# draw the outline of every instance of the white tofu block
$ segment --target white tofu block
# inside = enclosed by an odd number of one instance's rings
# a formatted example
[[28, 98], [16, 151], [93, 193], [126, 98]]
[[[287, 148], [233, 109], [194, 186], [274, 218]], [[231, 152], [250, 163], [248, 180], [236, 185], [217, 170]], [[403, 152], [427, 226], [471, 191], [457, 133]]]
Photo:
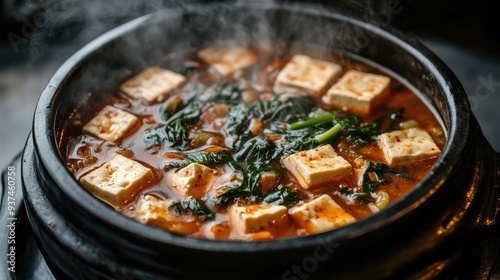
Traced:
[[140, 201], [138, 208], [138, 219], [144, 223], [151, 224], [155, 224], [163, 222], [172, 220], [172, 216], [168, 210], [169, 204], [164, 200], [151, 195], [145, 195]]
[[192, 163], [187, 166], [183, 168], [172, 174], [170, 184], [176, 189], [185, 196], [191, 196], [197, 199], [201, 198], [206, 192], [207, 188], [213, 181], [215, 173], [215, 170], [200, 164], [196, 163]]
[[381, 134], [379, 140], [379, 145], [382, 149], [387, 162], [390, 166], [428, 159], [439, 155], [441, 152], [429, 134], [424, 129], [418, 128], [409, 128], [411, 129], [401, 130]]
[[286, 157], [283, 161], [285, 166], [297, 177], [301, 179], [301, 185], [305, 188], [313, 187], [321, 183], [334, 180], [351, 173], [352, 169], [351, 165], [342, 157], [337, 155], [337, 154], [331, 145], [325, 145], [318, 148], [299, 152]]
[[252, 233], [279, 229], [279, 227], [283, 226], [288, 220], [287, 208], [284, 206], [270, 205], [234, 205], [229, 210], [229, 217], [233, 230], [238, 233]]
[[244, 48], [236, 46], [216, 46], [204, 49], [198, 52], [198, 57], [206, 63], [212, 67], [223, 76], [228, 76], [238, 71], [243, 70], [253, 65], [257, 61], [257, 57], [250, 51]]
[[329, 104], [333, 105], [358, 114], [368, 114], [382, 102], [389, 94], [389, 90], [390, 78], [385, 76], [361, 72], [349, 69], [341, 79], [328, 90], [327, 95], [327, 100]]
[[299, 227], [304, 229], [309, 233], [313, 234], [327, 231], [347, 225], [351, 223], [355, 222], [355, 218], [348, 213], [329, 196], [325, 194], [301, 205], [290, 209], [290, 216], [293, 222]]
[[156, 67], [150, 67], [124, 83], [120, 87], [121, 91], [133, 98], [138, 99], [144, 99], [150, 103], [161, 102], [167, 99], [171, 92], [186, 82], [186, 78], [182, 75], [169, 70]]
[[278, 93], [293, 92], [300, 92], [309, 94], [318, 97], [325, 91], [334, 77], [339, 74], [341, 70], [341, 66], [333, 63], [312, 58], [308, 56], [298, 54], [291, 59], [280, 72], [276, 78], [274, 85], [274, 91]]
[[150, 169], [135, 161], [118, 154], [115, 158], [80, 178], [80, 183], [90, 192], [96, 196], [116, 206], [121, 206], [132, 200], [139, 190], [152, 184], [154, 177], [153, 173]]
[[138, 118], [132, 114], [120, 109], [107, 105], [92, 119], [83, 127], [83, 131], [101, 139], [112, 142], [120, 141], [124, 136], [128, 135], [134, 131], [140, 126], [140, 122]]

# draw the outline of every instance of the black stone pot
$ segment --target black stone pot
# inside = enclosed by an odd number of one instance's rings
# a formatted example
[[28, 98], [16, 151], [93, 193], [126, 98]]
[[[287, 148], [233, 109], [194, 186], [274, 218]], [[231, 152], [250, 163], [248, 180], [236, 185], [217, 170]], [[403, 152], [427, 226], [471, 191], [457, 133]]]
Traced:
[[[499, 194], [498, 185], [499, 165], [498, 156], [485, 139], [470, 109], [465, 92], [457, 79], [447, 66], [418, 41], [395, 30], [380, 27], [334, 12], [311, 6], [290, 7], [260, 4], [240, 6], [212, 6], [189, 8], [178, 11], [164, 11], [140, 18], [108, 32], [79, 51], [60, 68], [44, 90], [36, 109], [32, 134], [24, 150], [22, 172], [26, 209], [37, 243], [54, 275], [63, 279], [372, 279], [416, 279], [445, 278], [456, 274], [464, 264], [464, 257], [476, 243], [499, 236]], [[288, 42], [295, 48], [317, 45], [341, 51], [350, 56], [366, 59], [397, 74], [425, 96], [441, 117], [448, 136], [448, 142], [432, 172], [410, 193], [381, 212], [348, 226], [318, 235], [259, 242], [223, 241], [204, 240], [176, 234], [148, 226], [127, 218], [111, 209], [83, 189], [65, 166], [57, 147], [66, 140], [71, 128], [86, 120], [102, 103], [107, 90], [117, 87], [126, 74], [165, 61], [165, 54], [210, 45], [213, 41], [229, 39], [245, 42]]]

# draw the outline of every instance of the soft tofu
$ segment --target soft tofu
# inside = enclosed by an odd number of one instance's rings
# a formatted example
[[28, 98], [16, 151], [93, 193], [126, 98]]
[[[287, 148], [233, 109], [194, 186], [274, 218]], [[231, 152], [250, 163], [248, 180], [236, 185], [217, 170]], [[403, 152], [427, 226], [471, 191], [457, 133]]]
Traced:
[[328, 90], [327, 95], [327, 102], [330, 104], [358, 114], [368, 114], [382, 102], [389, 94], [389, 90], [390, 78], [385, 76], [361, 72], [354, 70], [349, 70], [341, 79]]
[[233, 74], [238, 71], [243, 70], [253, 65], [257, 61], [257, 57], [250, 51], [244, 48], [236, 46], [217, 46], [204, 49], [198, 52], [198, 57], [206, 63], [212, 67], [223, 76], [228, 76]]
[[154, 177], [153, 173], [150, 169], [135, 161], [118, 154], [115, 158], [80, 178], [80, 183], [90, 192], [96, 196], [116, 206], [121, 206], [132, 200], [138, 191], [143, 188], [152, 184]]
[[186, 82], [186, 78], [184, 76], [169, 70], [156, 67], [150, 67], [124, 83], [120, 87], [121, 91], [133, 98], [138, 99], [143, 99], [151, 103], [164, 101], [169, 96], [171, 92], [179, 87]]
[[284, 159], [284, 165], [297, 177], [304, 188], [308, 188], [313, 187], [321, 183], [334, 180], [351, 173], [352, 169], [351, 165], [343, 158], [337, 154], [331, 145], [326, 145], [313, 149], [296, 153], [289, 156]]
[[124, 136], [128, 135], [134, 131], [140, 126], [140, 122], [138, 118], [132, 114], [120, 109], [107, 105], [90, 121], [83, 127], [83, 132], [85, 132], [107, 141], [114, 142], [121, 140]]
[[144, 223], [151, 224], [155, 224], [163, 222], [172, 220], [172, 215], [169, 213], [168, 208], [169, 204], [164, 200], [151, 195], [145, 195], [138, 205], [137, 213], [139, 220]]
[[428, 159], [438, 155], [442, 153], [426, 130], [419, 128], [409, 128], [411, 129], [401, 130], [381, 134], [379, 140], [379, 145], [383, 151], [387, 163], [392, 166], [406, 163]]
[[215, 174], [215, 170], [203, 165], [196, 163], [192, 163], [187, 166], [181, 169], [174, 173], [171, 177], [171, 185], [176, 189], [184, 196], [191, 196], [197, 199], [201, 198], [205, 194], [207, 189], [211, 184], [214, 178]]
[[293, 92], [297, 92], [306, 93], [318, 97], [326, 90], [333, 78], [339, 74], [341, 70], [341, 66], [333, 63], [312, 58], [308, 56], [298, 54], [291, 59], [280, 72], [277, 77], [274, 84], [274, 91], [278, 93]]
[[290, 209], [290, 216], [293, 222], [299, 227], [304, 229], [311, 234], [323, 232], [344, 226], [349, 224], [355, 222], [355, 218], [348, 213], [329, 196], [325, 194], [301, 205]]
[[230, 222], [235, 232], [241, 234], [277, 230], [284, 225], [285, 225], [288, 220], [287, 208], [285, 206], [269, 205], [234, 205], [229, 210], [229, 214]]

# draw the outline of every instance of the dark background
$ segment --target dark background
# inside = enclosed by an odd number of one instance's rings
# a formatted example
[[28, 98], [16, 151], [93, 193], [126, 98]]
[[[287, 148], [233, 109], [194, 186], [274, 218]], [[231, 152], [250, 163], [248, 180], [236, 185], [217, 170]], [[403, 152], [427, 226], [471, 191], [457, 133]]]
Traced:
[[[291, 3], [298, 2], [316, 3], [328, 6], [338, 6], [350, 10], [363, 13], [369, 18], [374, 18], [379, 11], [387, 10], [389, 6], [397, 4], [403, 12], [391, 15], [391, 25], [407, 33], [422, 37], [441, 40], [475, 50], [486, 55], [500, 59], [500, 1], [492, 0], [459, 1], [449, 0], [440, 1], [422, 0], [363, 0], [359, 1], [319, 0], [288, 0], [278, 1]], [[39, 11], [48, 11], [50, 17], [60, 15], [59, 19], [50, 18], [50, 34], [44, 34], [44, 38], [53, 50], [46, 49], [35, 55], [38, 59], [55, 50], [62, 44], [77, 44], [92, 38], [121, 23], [161, 8], [166, 8], [193, 3], [207, 3], [216, 1], [190, 0], [156, 0], [144, 2], [126, 0], [122, 1], [72, 0], [50, 0], [39, 3], [35, 1], [0, 0], [0, 42], [9, 43], [16, 38], [9, 37], [8, 33], [22, 35], [27, 20], [32, 23], [37, 23], [33, 16]], [[17, 63], [33, 54], [28, 51], [29, 44], [20, 43], [20, 53], [4, 52], [1, 57], [3, 66], [10, 63]], [[96, 15], [96, 20], [102, 21], [99, 27], [83, 32], [79, 29], [89, 25], [84, 21], [93, 20], [93, 10]], [[106, 7], [100, 12], [95, 12], [95, 7], [100, 5]], [[102, 17], [103, 12], [109, 12], [104, 21]], [[229, 0], [216, 2], [235, 2]], [[32, 31], [27, 28], [28, 34]], [[57, 13], [51, 12], [57, 9]], [[44, 48], [49, 46], [40, 46]]]
[[[173, 8], [190, 3], [210, 1], [153, 0], [145, 2], [128, 0], [59, 0], [37, 1], [0, 0], [0, 167], [4, 167], [15, 154], [22, 149], [25, 140], [31, 128], [33, 113], [38, 97], [51, 76], [68, 57], [85, 44], [106, 31], [122, 23], [147, 13], [166, 8]], [[448, 64], [460, 79], [468, 94], [473, 111], [478, 118], [487, 137], [496, 150], [500, 150], [500, 127], [496, 122], [500, 117], [500, 28], [499, 1], [489, 0], [463, 1], [397, 0], [373, 1], [305, 1], [324, 5], [341, 7], [354, 13], [362, 14], [369, 21], [394, 4], [401, 8], [401, 12], [391, 15], [391, 25], [421, 40]], [[478, 87], [486, 80], [491, 80], [499, 83], [488, 92], [479, 92]], [[291, 3], [300, 1], [281, 1]]]

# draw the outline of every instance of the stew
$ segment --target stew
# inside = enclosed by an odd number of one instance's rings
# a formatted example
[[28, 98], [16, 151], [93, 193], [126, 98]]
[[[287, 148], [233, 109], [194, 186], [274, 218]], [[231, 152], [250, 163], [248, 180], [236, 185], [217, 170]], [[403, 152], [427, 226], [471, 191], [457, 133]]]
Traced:
[[141, 222], [179, 233], [212, 239], [264, 240], [323, 232], [345, 226], [382, 210], [414, 188], [432, 169], [446, 143], [446, 136], [439, 121], [417, 92], [413, 92], [396, 78], [375, 67], [337, 53], [329, 54], [315, 50], [290, 51], [281, 46], [225, 46], [219, 45], [183, 54], [165, 65], [153, 66], [127, 78], [116, 90], [109, 92], [105, 106], [83, 125], [62, 148], [68, 167], [84, 188], [118, 211]]

